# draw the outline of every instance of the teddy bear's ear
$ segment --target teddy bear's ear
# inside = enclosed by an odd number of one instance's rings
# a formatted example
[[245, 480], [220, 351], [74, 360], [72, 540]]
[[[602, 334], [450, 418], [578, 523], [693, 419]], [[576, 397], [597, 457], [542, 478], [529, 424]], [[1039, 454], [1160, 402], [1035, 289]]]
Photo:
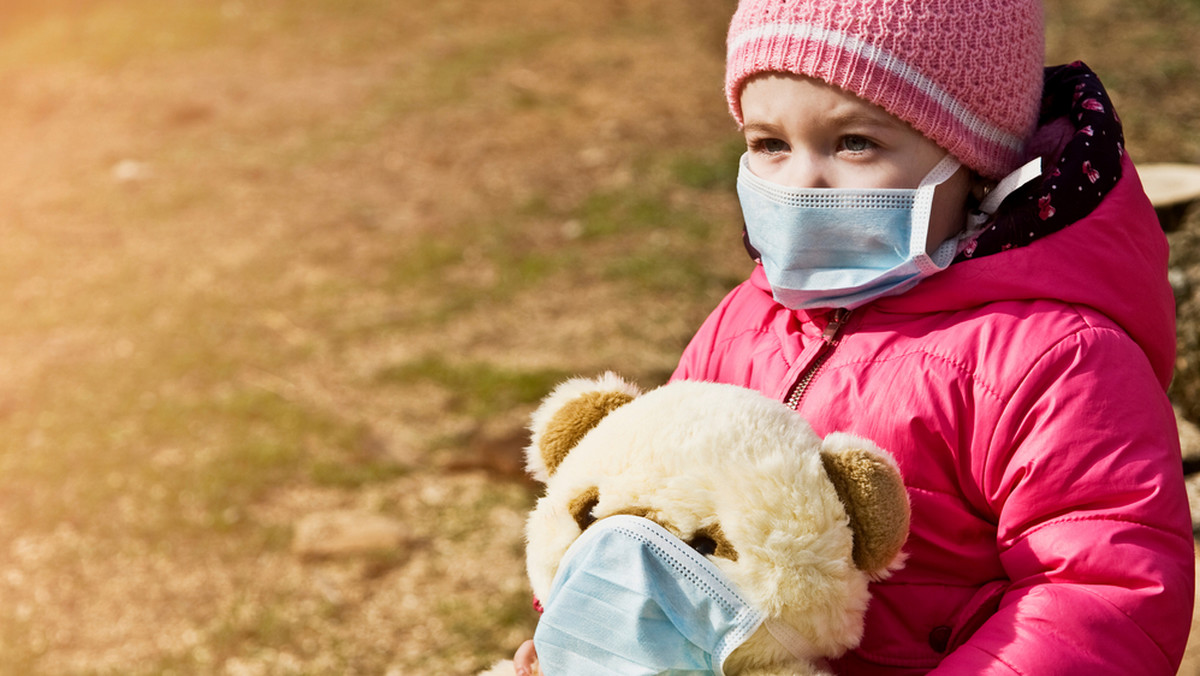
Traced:
[[833, 433], [827, 436], [822, 444], [821, 455], [824, 466], [848, 515], [854, 535], [853, 557], [857, 567], [875, 579], [883, 578], [902, 565], [901, 549], [908, 535], [910, 509], [906, 490], [895, 460], [870, 441], [849, 434]]
[[529, 473], [544, 484], [576, 444], [610, 412], [631, 401], [642, 393], [638, 388], [609, 371], [596, 379], [578, 378], [563, 382], [546, 397], [531, 416], [531, 442], [526, 451], [526, 466]]

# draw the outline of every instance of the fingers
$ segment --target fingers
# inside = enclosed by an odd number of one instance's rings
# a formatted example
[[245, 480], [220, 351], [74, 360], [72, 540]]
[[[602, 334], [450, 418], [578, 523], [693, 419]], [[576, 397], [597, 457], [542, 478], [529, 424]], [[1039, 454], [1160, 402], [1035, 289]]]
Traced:
[[535, 648], [532, 640], [527, 640], [518, 648], [514, 656], [514, 667], [517, 676], [542, 676], [538, 663]]

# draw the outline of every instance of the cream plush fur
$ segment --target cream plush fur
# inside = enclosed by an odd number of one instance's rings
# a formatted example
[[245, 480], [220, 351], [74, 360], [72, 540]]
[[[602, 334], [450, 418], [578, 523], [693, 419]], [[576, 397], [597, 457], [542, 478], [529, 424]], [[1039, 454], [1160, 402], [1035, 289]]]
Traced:
[[[649, 517], [688, 544], [703, 536], [718, 541], [712, 560], [752, 603], [796, 636], [790, 652], [774, 635], [764, 625], [727, 660], [727, 675], [823, 674], [822, 659], [837, 656], [860, 642], [869, 583], [899, 566], [908, 523], [908, 501], [894, 460], [869, 441], [838, 433], [821, 440], [800, 416], [780, 403], [738, 386], [693, 382], [671, 383], [646, 394], [610, 373], [596, 380], [578, 379], [565, 382], [549, 395], [532, 417], [526, 467], [547, 486], [527, 522], [527, 569], [535, 596], [547, 598], [561, 556], [590, 522], [620, 513]], [[511, 663], [498, 664], [487, 674], [513, 674]]]

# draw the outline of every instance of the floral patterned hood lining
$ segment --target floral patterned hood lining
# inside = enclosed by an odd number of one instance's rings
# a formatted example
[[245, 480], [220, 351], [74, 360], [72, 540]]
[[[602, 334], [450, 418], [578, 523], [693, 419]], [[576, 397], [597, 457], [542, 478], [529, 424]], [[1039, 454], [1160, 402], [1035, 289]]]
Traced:
[[992, 222], [959, 254], [956, 261], [981, 257], [1026, 245], [1082, 219], [1092, 212], [1120, 179], [1124, 144], [1121, 122], [1097, 76], [1082, 61], [1071, 64], [1046, 68], [1044, 94], [1038, 130], [1030, 141], [1027, 156], [1043, 158], [1043, 176], [1013, 193], [1004, 201]]

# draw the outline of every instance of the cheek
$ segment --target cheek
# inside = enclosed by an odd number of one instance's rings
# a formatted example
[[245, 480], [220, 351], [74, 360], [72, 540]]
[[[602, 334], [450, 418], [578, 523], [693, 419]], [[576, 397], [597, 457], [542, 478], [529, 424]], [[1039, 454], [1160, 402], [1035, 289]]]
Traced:
[[775, 183], [782, 183], [782, 179], [780, 175], [780, 162], [770, 160], [757, 153], [750, 153], [747, 161], [748, 167], [753, 175], [763, 180]]
[[969, 192], [969, 177], [966, 168], [960, 168], [956, 174], [937, 188], [934, 197], [926, 252], [931, 253], [948, 239], [960, 233], [965, 226], [967, 197]]

